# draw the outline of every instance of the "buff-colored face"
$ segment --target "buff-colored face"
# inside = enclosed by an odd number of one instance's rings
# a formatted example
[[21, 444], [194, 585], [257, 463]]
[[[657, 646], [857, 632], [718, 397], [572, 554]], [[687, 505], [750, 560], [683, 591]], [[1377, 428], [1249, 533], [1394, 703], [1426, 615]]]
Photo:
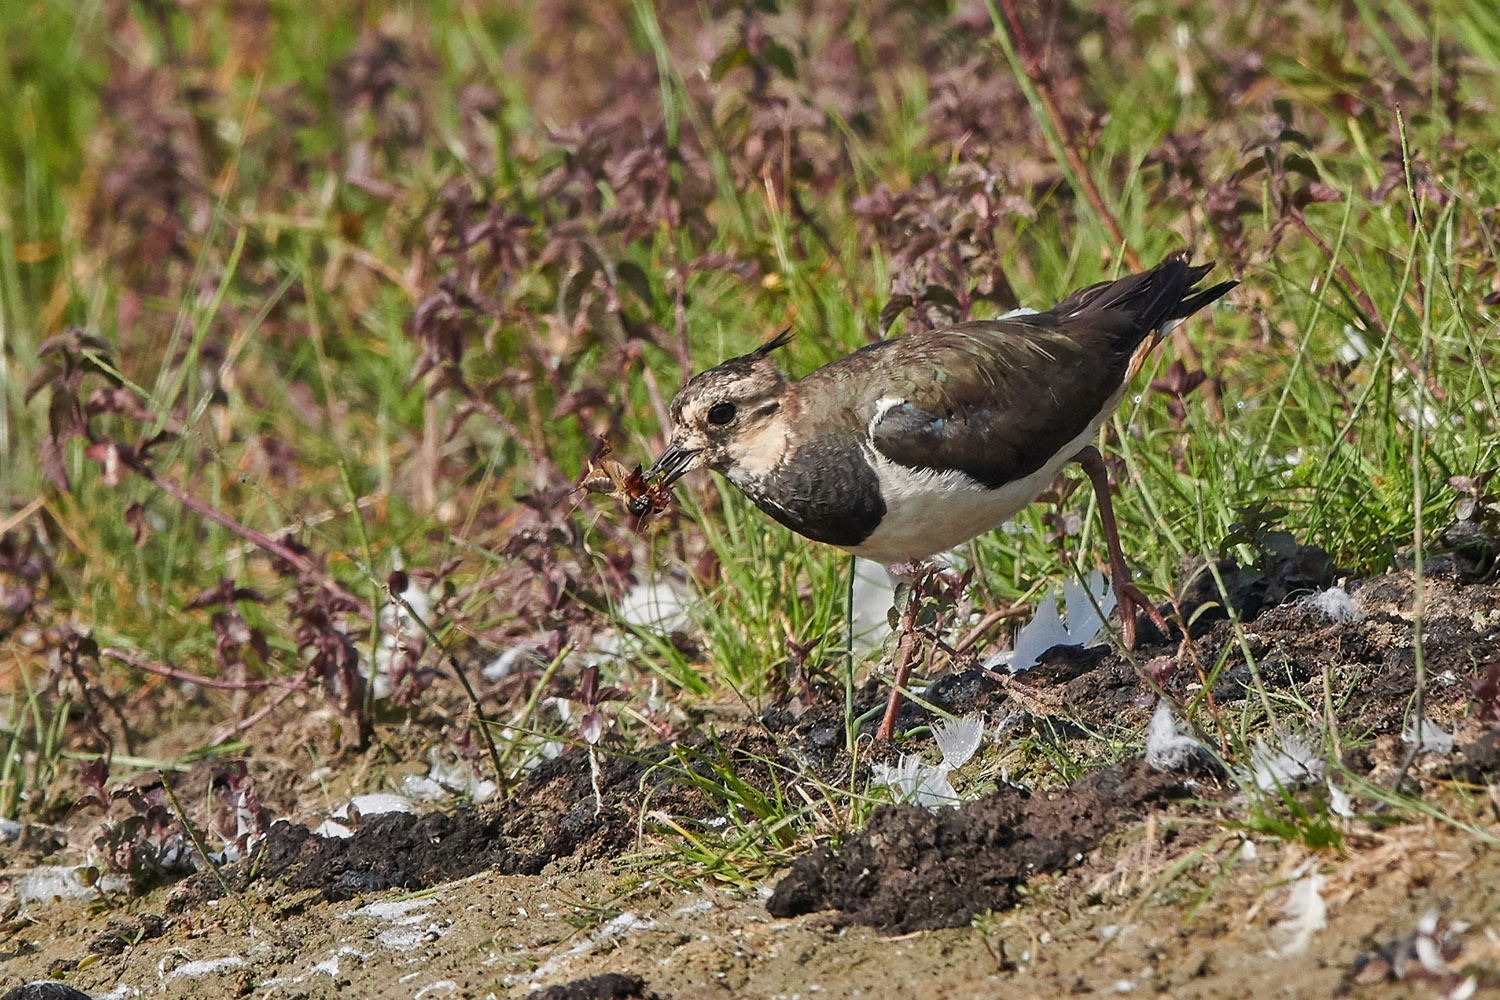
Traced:
[[763, 353], [733, 359], [694, 377], [678, 393], [670, 407], [673, 426], [669, 444], [649, 473], [662, 475], [664, 485], [699, 466], [727, 473], [733, 480], [739, 472], [754, 474], [775, 465], [786, 452], [785, 416], [781, 409], [786, 378]]

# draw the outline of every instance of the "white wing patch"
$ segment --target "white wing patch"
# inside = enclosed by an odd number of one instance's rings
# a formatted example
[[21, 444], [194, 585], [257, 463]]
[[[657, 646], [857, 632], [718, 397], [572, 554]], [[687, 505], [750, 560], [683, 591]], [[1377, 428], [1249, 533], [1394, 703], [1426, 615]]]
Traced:
[[873, 438], [875, 428], [890, 410], [906, 403], [905, 398], [886, 396], [876, 401], [874, 413], [867, 425], [867, 435]]

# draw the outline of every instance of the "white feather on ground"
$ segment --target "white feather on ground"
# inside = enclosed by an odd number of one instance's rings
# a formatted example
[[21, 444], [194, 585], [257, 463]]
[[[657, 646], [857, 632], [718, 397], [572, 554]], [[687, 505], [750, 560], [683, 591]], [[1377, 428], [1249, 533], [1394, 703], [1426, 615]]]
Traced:
[[889, 788], [893, 801], [929, 808], [958, 805], [959, 799], [948, 778], [948, 770], [940, 765], [926, 764], [917, 754], [903, 754], [897, 765], [876, 764], [871, 767], [872, 782]]
[[959, 805], [960, 799], [949, 779], [950, 773], [969, 761], [982, 744], [984, 736], [983, 716], [977, 713], [965, 717], [939, 721], [931, 727], [942, 758], [938, 764], [928, 764], [915, 754], [903, 754], [896, 766], [876, 764], [871, 767], [872, 782], [889, 788], [894, 801], [930, 808]]
[[942, 766], [950, 770], [957, 769], [970, 760], [982, 744], [984, 735], [983, 716], [976, 713], [961, 718], [941, 720], [932, 726], [934, 738], [942, 757]]
[[1290, 788], [1322, 779], [1325, 769], [1325, 763], [1321, 756], [1321, 747], [1310, 739], [1293, 733], [1276, 732], [1269, 743], [1264, 737], [1257, 737], [1251, 749], [1251, 779], [1259, 791], [1273, 791], [1279, 788]]
[[1335, 623], [1362, 621], [1363, 616], [1354, 605], [1350, 596], [1342, 587], [1333, 587], [1302, 599], [1301, 606]]
[[1193, 764], [1205, 750], [1196, 740], [1180, 731], [1173, 715], [1170, 703], [1165, 699], [1159, 699], [1148, 727], [1144, 756], [1146, 763], [1154, 770], [1161, 772], [1185, 770]]
[[1409, 724], [1401, 736], [1404, 743], [1411, 744], [1420, 742], [1418, 750], [1422, 753], [1448, 754], [1452, 752], [1455, 744], [1454, 737], [1431, 719], [1425, 717], [1418, 723]]
[[1034, 666], [1048, 649], [1060, 645], [1086, 645], [1096, 637], [1116, 605], [1116, 596], [1102, 573], [1096, 570], [1089, 575], [1086, 587], [1073, 578], [1065, 580], [1062, 590], [1064, 607], [1063, 616], [1059, 615], [1056, 589], [1040, 601], [1032, 619], [1016, 634], [1011, 651], [999, 653], [986, 660], [983, 665], [987, 669], [996, 669], [1003, 666], [1014, 673]]
[[1327, 906], [1321, 895], [1326, 880], [1323, 875], [1312, 871], [1294, 883], [1283, 909], [1286, 918], [1275, 926], [1276, 935], [1280, 940], [1279, 953], [1284, 956], [1300, 955], [1306, 952], [1313, 935], [1327, 927]]

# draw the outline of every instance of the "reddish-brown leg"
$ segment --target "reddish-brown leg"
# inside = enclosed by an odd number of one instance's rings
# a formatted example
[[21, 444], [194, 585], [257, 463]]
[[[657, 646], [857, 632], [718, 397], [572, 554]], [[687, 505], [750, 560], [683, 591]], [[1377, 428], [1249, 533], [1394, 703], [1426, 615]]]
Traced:
[[898, 644], [895, 674], [885, 713], [875, 733], [876, 741], [887, 741], [893, 736], [894, 726], [903, 698], [902, 691], [908, 682], [914, 659], [916, 616], [919, 600], [918, 586], [929, 567], [922, 563], [912, 562], [887, 567], [888, 573], [909, 583], [909, 592], [906, 601], [900, 610], [898, 620]]
[[1170, 636], [1168, 624], [1156, 607], [1134, 585], [1124, 559], [1112, 506], [1107, 469], [1098, 450], [1090, 444], [1072, 459], [1081, 465], [1089, 478], [1097, 498], [1110, 559], [1112, 585], [1116, 595], [1122, 622], [1122, 641], [1127, 650], [1135, 647], [1135, 612], [1137, 608], [1144, 611], [1164, 636]]

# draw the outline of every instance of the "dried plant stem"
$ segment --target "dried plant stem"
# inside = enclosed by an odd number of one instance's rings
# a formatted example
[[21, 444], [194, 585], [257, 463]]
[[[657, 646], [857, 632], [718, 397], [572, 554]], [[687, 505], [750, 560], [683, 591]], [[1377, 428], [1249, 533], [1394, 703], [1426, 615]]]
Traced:
[[496, 781], [502, 797], [505, 798], [505, 785], [499, 754], [491, 733], [492, 722], [485, 712], [478, 696], [462, 666], [426, 621], [403, 595], [388, 586], [387, 591], [392, 600], [400, 605], [447, 660], [451, 669], [463, 687], [472, 706], [489, 755], [496, 772]]
[[591, 786], [595, 800], [594, 811], [595, 819], [603, 813], [602, 770], [599, 758], [598, 748], [590, 743], [588, 747], [588, 753], [590, 768]]
[[22, 508], [11, 515], [0, 519], [0, 535], [7, 533], [27, 520], [45, 505], [45, 498], [39, 495]]
[[229, 884], [218, 865], [210, 857], [196, 830], [188, 820], [175, 794], [163, 775], [158, 771], [157, 778], [161, 787], [169, 800], [186, 834], [214, 875], [224, 893], [235, 902], [246, 918], [248, 931], [253, 937], [259, 933], [252, 913], [242, 898]]
[[373, 622], [376, 618], [367, 603], [359, 599], [308, 558], [284, 543], [237, 521], [196, 497], [177, 483], [159, 476], [139, 457], [122, 457], [131, 469], [189, 510], [215, 523], [291, 565], [301, 574], [316, 581], [336, 596], [350, 603], [363, 620]]
[[[1424, 406], [1417, 405], [1414, 412], [1411, 457], [1413, 532], [1413, 629], [1414, 689], [1412, 707], [1413, 738], [1411, 747], [1392, 782], [1393, 791], [1399, 791], [1417, 757], [1424, 748], [1427, 730], [1425, 697], [1427, 677], [1424, 649], [1425, 583], [1424, 467], [1424, 445], [1425, 439]], [[1430, 305], [1422, 315], [1420, 353], [1411, 372], [1432, 391], [1428, 371], [1431, 355]], [[1420, 219], [1412, 184], [1410, 156], [1404, 118], [1397, 109], [1397, 123], [1400, 133], [1407, 194], [1411, 202], [1413, 218]], [[1416, 234], [1419, 240], [1423, 235], [1419, 227]]]
[[114, 659], [141, 671], [210, 688], [237, 691], [259, 690], [269, 687], [287, 687], [302, 689], [299, 685], [281, 679], [255, 680], [250, 679], [235, 681], [205, 676], [175, 667], [156, 663], [136, 653], [114, 648], [100, 649], [100, 655]]
[[272, 713], [301, 688], [293, 686], [285, 687], [265, 705], [255, 712], [241, 720], [217, 731], [213, 734], [212, 743], [217, 744], [222, 743], [230, 738], [248, 730]]
[[96, 698], [107, 706], [119, 726], [127, 753], [133, 755], [135, 750], [130, 728], [122, 711], [108, 692], [89, 683], [80, 663], [78, 647], [74, 645], [62, 650], [62, 662], [77, 684], [86, 712], [86, 720], [104, 744], [104, 757], [111, 758], [114, 752], [114, 741], [104, 729], [99, 711], [95, 703]]

